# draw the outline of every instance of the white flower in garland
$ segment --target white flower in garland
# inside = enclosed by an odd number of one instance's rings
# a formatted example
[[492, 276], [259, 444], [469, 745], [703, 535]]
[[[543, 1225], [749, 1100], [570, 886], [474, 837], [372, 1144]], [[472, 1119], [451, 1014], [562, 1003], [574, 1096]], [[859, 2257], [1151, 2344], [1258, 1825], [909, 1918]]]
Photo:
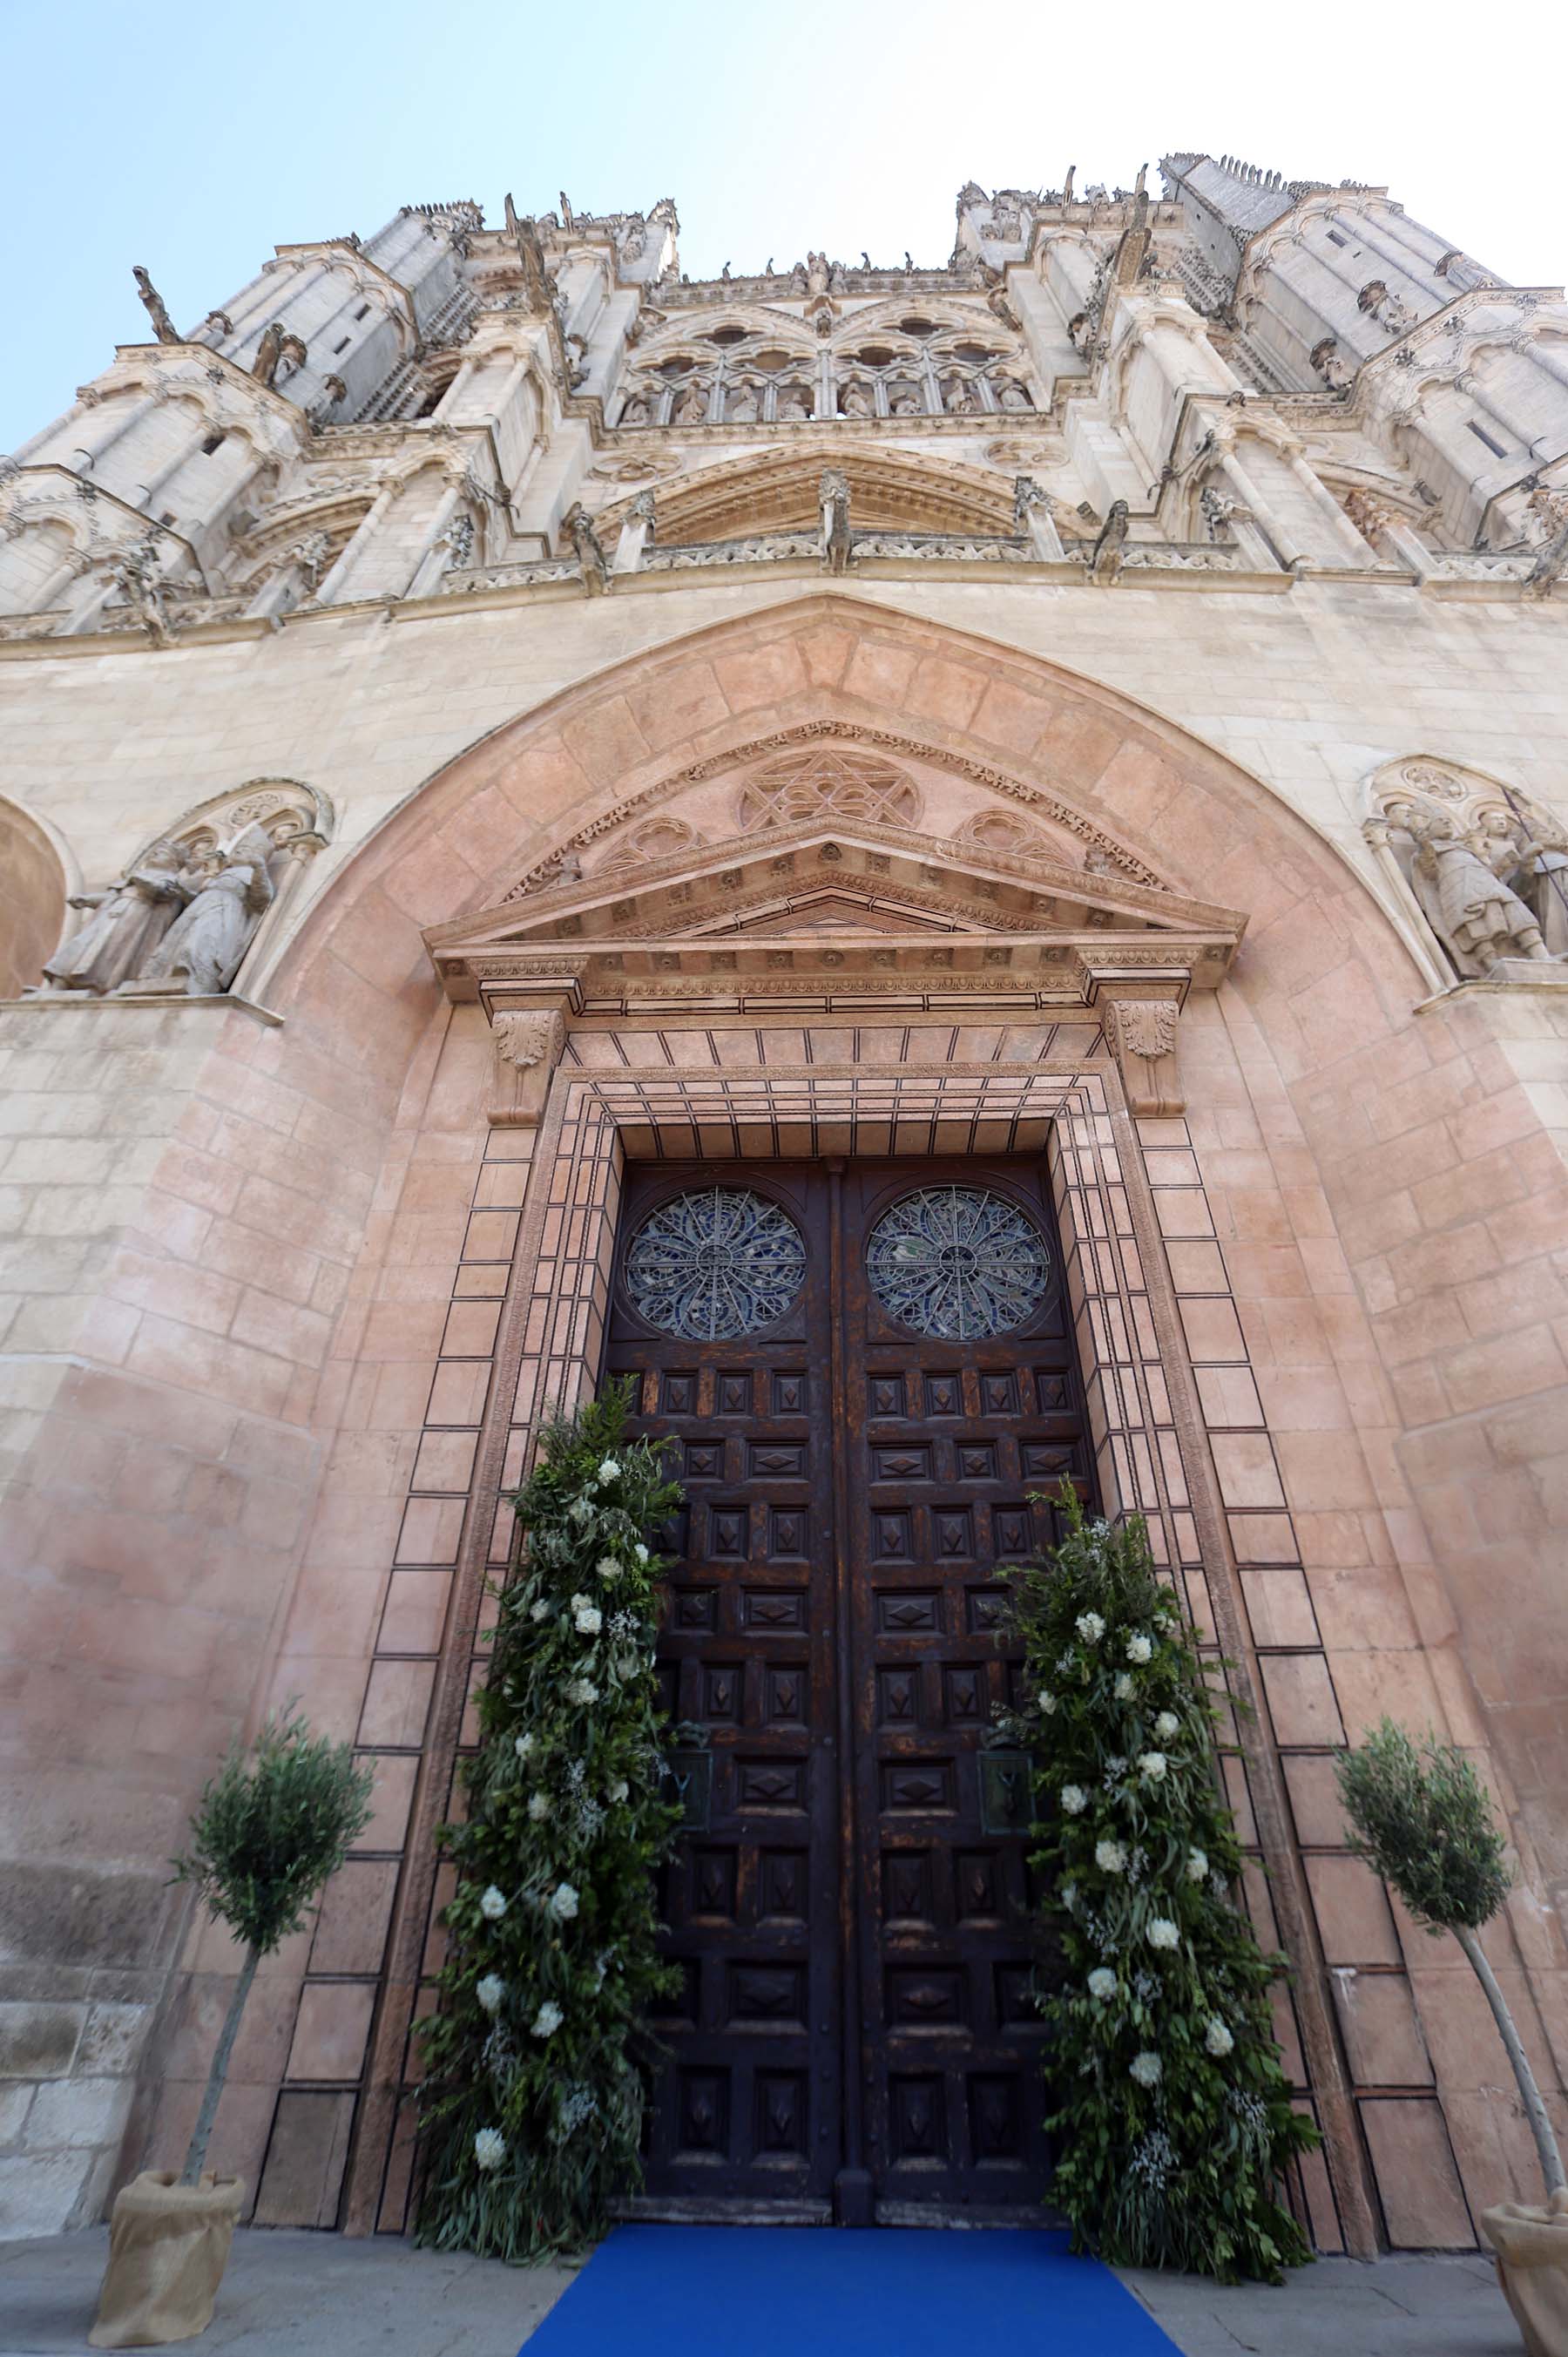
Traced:
[[474, 2137], [474, 2155], [477, 2167], [482, 2170], [490, 2171], [499, 2168], [506, 2158], [507, 2147], [505, 2137], [498, 2129], [485, 2128], [477, 2132]]
[[1145, 2050], [1136, 2055], [1129, 2066], [1129, 2074], [1136, 2083], [1146, 2089], [1152, 2089], [1159, 2084], [1164, 2072], [1159, 2055]]
[[628, 1799], [629, 1789], [628, 1781], [625, 1778], [617, 1778], [610, 1782], [607, 1789], [607, 1798], [612, 1803], [622, 1803]]
[[542, 1597], [536, 1599], [530, 1609], [530, 1618], [536, 1622], [540, 1622], [548, 1617], [551, 1609], [548, 1600]]
[[1105, 1621], [1098, 1612], [1089, 1610], [1078, 1617], [1075, 1626], [1079, 1639], [1087, 1644], [1097, 1643], [1105, 1632]]
[[1076, 1909], [1078, 1899], [1078, 1889], [1075, 1881], [1070, 1880], [1060, 1885], [1059, 1896], [1062, 1906], [1070, 1913]]
[[1155, 1917], [1150, 1920], [1146, 1928], [1146, 1936], [1150, 1945], [1159, 1951], [1175, 1951], [1179, 1947], [1181, 1936], [1179, 1927], [1173, 1919]]
[[480, 1898], [479, 1906], [482, 1916], [490, 1921], [498, 1921], [506, 1915], [509, 1902], [504, 1893], [493, 1884], [487, 1888]]
[[575, 1607], [574, 1619], [576, 1631], [586, 1636], [596, 1637], [602, 1630], [602, 1613], [585, 1599], [574, 1599]]
[[623, 1575], [623, 1567], [614, 1556], [607, 1555], [600, 1558], [596, 1566], [596, 1576], [607, 1584], [616, 1584]]
[[537, 1790], [530, 1797], [527, 1813], [530, 1820], [536, 1824], [542, 1823], [551, 1816], [553, 1809], [553, 1801], [548, 1793]]
[[525, 1760], [532, 1756], [536, 1747], [536, 1737], [531, 1733], [521, 1733], [515, 1738], [513, 1747], [517, 1758], [521, 1760]]
[[1133, 1691], [1133, 1682], [1130, 1674], [1124, 1671], [1117, 1674], [1114, 1680], [1113, 1690], [1115, 1698], [1119, 1700], [1126, 1700], [1131, 1698]]
[[1108, 1839], [1098, 1843], [1095, 1854], [1095, 1863], [1101, 1871], [1114, 1875], [1122, 1875], [1126, 1869], [1126, 1853], [1124, 1846], [1121, 1842]]
[[1208, 2024], [1205, 2040], [1206, 2049], [1209, 2055], [1217, 2059], [1228, 2057], [1233, 2050], [1235, 2042], [1232, 2033], [1225, 2022], [1217, 2017], [1210, 2018]]
[[1042, 1691], [1037, 1697], [1037, 1707], [1042, 1717], [1053, 1716], [1057, 1708], [1057, 1698], [1054, 1694]]
[[595, 1479], [602, 1486], [611, 1484], [620, 1478], [621, 1469], [618, 1460], [612, 1457], [607, 1457], [599, 1463]]
[[1196, 1883], [1202, 1883], [1208, 1877], [1209, 1870], [1209, 1862], [1206, 1852], [1201, 1847], [1194, 1846], [1189, 1851], [1186, 1869], [1187, 1878]]
[[549, 1910], [557, 1921], [570, 1921], [578, 1915], [580, 1905], [580, 1896], [576, 1889], [568, 1882], [563, 1882], [553, 1893], [548, 1903]]
[[564, 1690], [566, 1699], [573, 1704], [582, 1706], [587, 1706], [598, 1702], [598, 1689], [589, 1679], [580, 1677], [568, 1682]]
[[575, 1501], [567, 1510], [569, 1517], [584, 1526], [595, 1519], [597, 1510], [592, 1500], [585, 1496]]
[[632, 1552], [637, 1562], [640, 1565], [646, 1565], [650, 1559], [650, 1551], [645, 1544], [639, 1542], [634, 1544]]
[[1059, 1803], [1063, 1812], [1069, 1815], [1077, 1815], [1083, 1813], [1088, 1803], [1088, 1796], [1083, 1788], [1074, 1783], [1070, 1783], [1062, 1787], [1059, 1795]]
[[1152, 1660], [1153, 1647], [1151, 1639], [1144, 1632], [1133, 1632], [1127, 1637], [1125, 1648], [1126, 1657], [1133, 1664], [1140, 1666], [1147, 1664]]
[[1087, 1985], [1090, 1994], [1099, 2001], [1107, 2001], [1117, 1993], [1117, 1978], [1115, 1973], [1108, 1967], [1101, 1966], [1090, 1973]]
[[1155, 1732], [1161, 1740], [1169, 1741], [1175, 1738], [1180, 1731], [1180, 1721], [1176, 1715], [1169, 1711], [1163, 1711], [1157, 1717], [1155, 1723]]
[[531, 2034], [541, 2039], [549, 2039], [561, 2026], [564, 2017], [561, 2007], [552, 2001], [546, 2000], [540, 2007], [531, 2025]]
[[484, 1976], [476, 1984], [475, 1994], [477, 2001], [486, 2013], [493, 2016], [498, 2013], [505, 1994], [505, 1983], [498, 1975], [490, 1974]]
[[1156, 1784], [1163, 1781], [1166, 1774], [1168, 1763], [1165, 1755], [1156, 1749], [1139, 1755], [1137, 1764], [1140, 1775], [1146, 1783]]

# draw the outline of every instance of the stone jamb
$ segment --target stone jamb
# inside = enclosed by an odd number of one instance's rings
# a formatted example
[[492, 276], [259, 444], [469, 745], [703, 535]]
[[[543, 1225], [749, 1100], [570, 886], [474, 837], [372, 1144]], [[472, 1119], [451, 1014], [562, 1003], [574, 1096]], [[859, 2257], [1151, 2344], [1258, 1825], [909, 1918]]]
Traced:
[[[945, 1150], [1042, 1150], [1050, 1168], [1103, 1501], [1147, 1514], [1157, 1553], [1184, 1587], [1202, 1642], [1226, 1654], [1240, 1697], [1270, 1690], [1251, 1626], [1233, 1533], [1255, 1523], [1268, 1532], [1240, 1552], [1268, 1553], [1281, 1516], [1226, 1501], [1182, 1330], [1180, 1290], [1167, 1264], [1161, 1221], [1200, 1225], [1207, 1215], [1196, 1173], [1180, 1188], [1153, 1186], [1149, 1162], [1171, 1152], [1172, 1122], [1133, 1125], [1112, 1067], [1076, 1059], [1051, 1066], [805, 1066], [725, 1071], [690, 1064], [691, 1034], [668, 1030], [662, 1068], [586, 1074], [569, 1060], [555, 1074], [538, 1130], [492, 1133], [490, 1154], [534, 1151], [495, 1341], [493, 1368], [456, 1557], [454, 1580], [349, 2178], [345, 2221], [349, 2232], [402, 2231], [411, 2154], [409, 2030], [439, 1959], [431, 1914], [444, 1895], [434, 1835], [447, 1809], [469, 1693], [485, 1659], [477, 1643], [486, 1579], [505, 1564], [507, 1517], [496, 1496], [522, 1475], [532, 1421], [544, 1403], [577, 1399], [597, 1373], [625, 1158], [769, 1158], [830, 1151], [924, 1156]], [[1251, 1890], [1266, 1939], [1282, 1932], [1298, 1967], [1294, 1995], [1281, 1986], [1281, 2036], [1295, 2076], [1330, 2132], [1329, 2152], [1303, 2170], [1303, 2195], [1319, 2247], [1370, 2251], [1379, 2235], [1365, 2157], [1301, 1862], [1293, 1845], [1276, 1728], [1265, 1706], [1230, 1770], [1245, 1838], [1269, 1877]], [[1282, 1657], [1323, 1659], [1316, 1644]]]

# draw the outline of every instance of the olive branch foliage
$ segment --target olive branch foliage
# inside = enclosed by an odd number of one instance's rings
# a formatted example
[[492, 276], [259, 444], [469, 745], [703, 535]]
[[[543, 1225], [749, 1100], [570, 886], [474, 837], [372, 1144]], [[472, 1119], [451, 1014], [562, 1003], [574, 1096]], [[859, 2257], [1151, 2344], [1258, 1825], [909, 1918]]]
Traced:
[[1007, 1568], [1010, 1636], [1025, 1652], [1025, 1701], [997, 1729], [1031, 1753], [1037, 1810], [1031, 1862], [1041, 1878], [1042, 2009], [1052, 2034], [1046, 2060], [1056, 2161], [1049, 2199], [1069, 2217], [1076, 2244], [1114, 2264], [1191, 2270], [1227, 2281], [1270, 2280], [1311, 2255], [1305, 2235], [1281, 2198], [1287, 2164], [1319, 2142], [1313, 2122], [1294, 2108], [1273, 2030], [1268, 1995], [1283, 1960], [1262, 1953], [1237, 1896], [1243, 1860], [1218, 1772], [1222, 1712], [1172, 1589], [1158, 1578], [1143, 1519], [1090, 1522], [1067, 1483], [1053, 1500], [1060, 1537], [1048, 1560]]
[[180, 2179], [189, 2186], [199, 2179], [240, 2023], [260, 1961], [306, 1924], [312, 1903], [371, 1819], [373, 1770], [355, 1763], [351, 1746], [313, 1734], [294, 1703], [264, 1721], [249, 1756], [237, 1741], [204, 1789], [190, 1823], [188, 1849], [173, 1861], [173, 1881], [190, 1885], [200, 1901], [244, 1945], [245, 1953], [218, 2041]]
[[611, 2203], [640, 2182], [639, 2141], [653, 2050], [644, 2024], [656, 1997], [678, 1985], [679, 1974], [658, 1956], [655, 1871], [670, 1853], [681, 1811], [667, 1796], [654, 1663], [663, 1562], [649, 1543], [682, 1499], [654, 1445], [624, 1438], [633, 1386], [622, 1379], [573, 1415], [544, 1426], [533, 1470], [510, 1499], [518, 1520], [511, 1573], [498, 1593], [488, 1679], [477, 1698], [480, 1741], [461, 1771], [466, 1810], [442, 1835], [459, 1882], [443, 1917], [448, 1939], [436, 2012], [422, 2028], [420, 2241], [524, 2263], [580, 2252], [607, 2229]]

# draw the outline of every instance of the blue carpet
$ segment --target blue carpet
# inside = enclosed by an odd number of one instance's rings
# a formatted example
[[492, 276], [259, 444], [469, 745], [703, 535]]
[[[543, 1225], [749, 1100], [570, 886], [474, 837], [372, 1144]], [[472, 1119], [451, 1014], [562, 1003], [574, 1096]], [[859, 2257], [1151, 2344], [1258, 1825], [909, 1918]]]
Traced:
[[727, 2228], [630, 2225], [614, 2231], [527, 2343], [523, 2357], [870, 2357], [883, 2350], [907, 2357], [1172, 2357], [1175, 2345], [1106, 2267], [1069, 2254], [1066, 2234], [1036, 2230], [961, 2231]]

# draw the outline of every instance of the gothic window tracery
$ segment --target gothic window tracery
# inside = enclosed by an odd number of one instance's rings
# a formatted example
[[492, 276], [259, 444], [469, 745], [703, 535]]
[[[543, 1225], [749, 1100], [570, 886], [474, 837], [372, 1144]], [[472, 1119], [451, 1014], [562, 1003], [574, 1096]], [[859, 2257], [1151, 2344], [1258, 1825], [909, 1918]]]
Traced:
[[921, 800], [910, 778], [892, 764], [870, 756], [828, 749], [811, 749], [782, 757], [752, 774], [741, 790], [736, 812], [740, 833], [789, 825], [827, 813], [906, 829], [919, 825]]

